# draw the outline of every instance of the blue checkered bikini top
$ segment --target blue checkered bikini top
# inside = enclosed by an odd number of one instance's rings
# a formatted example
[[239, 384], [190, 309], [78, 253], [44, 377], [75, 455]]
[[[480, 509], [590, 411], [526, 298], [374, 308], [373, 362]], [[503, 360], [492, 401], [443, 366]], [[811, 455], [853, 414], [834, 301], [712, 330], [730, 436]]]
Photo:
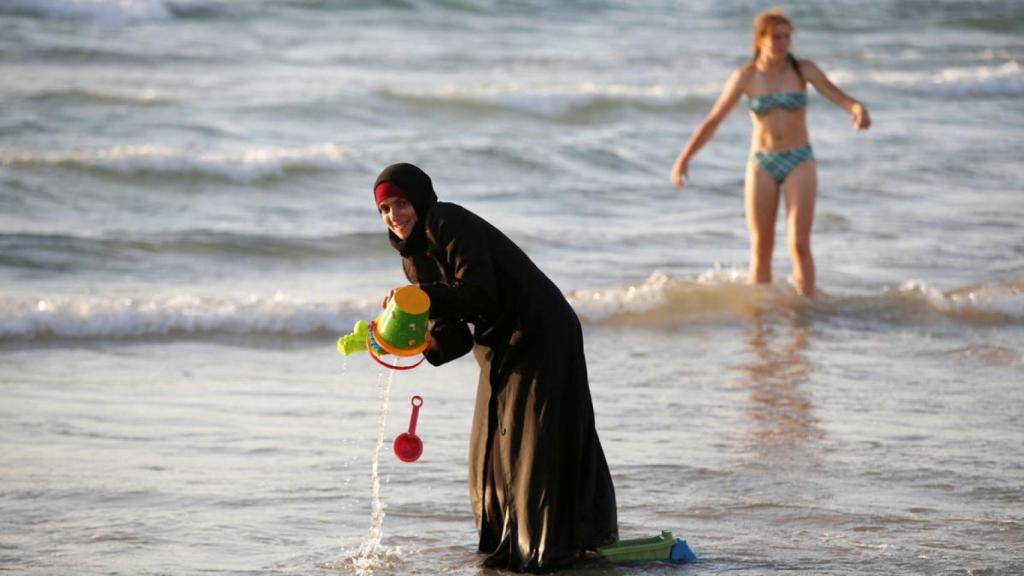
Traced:
[[749, 98], [749, 106], [751, 111], [758, 115], [763, 115], [773, 108], [778, 107], [789, 110], [796, 110], [806, 106], [807, 98], [805, 92], [786, 92], [769, 94]]

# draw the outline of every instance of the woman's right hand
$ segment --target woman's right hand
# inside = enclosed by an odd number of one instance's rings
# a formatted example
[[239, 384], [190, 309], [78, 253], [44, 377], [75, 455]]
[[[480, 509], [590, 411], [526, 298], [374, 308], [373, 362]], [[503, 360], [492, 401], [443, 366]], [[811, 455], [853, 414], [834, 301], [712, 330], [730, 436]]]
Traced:
[[386, 309], [390, 301], [394, 296], [396, 289], [391, 289], [385, 296], [382, 301], [381, 306], [382, 309]]

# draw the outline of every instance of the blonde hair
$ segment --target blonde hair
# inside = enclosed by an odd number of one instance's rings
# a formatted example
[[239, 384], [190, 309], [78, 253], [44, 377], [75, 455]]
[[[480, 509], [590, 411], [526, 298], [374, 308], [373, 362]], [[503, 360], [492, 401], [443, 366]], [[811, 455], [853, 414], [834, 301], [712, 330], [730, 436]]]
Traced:
[[[792, 30], [796, 29], [780, 7], [775, 7], [764, 11], [755, 18], [753, 25], [753, 54], [749, 64], [754, 66], [760, 55], [759, 41], [766, 35], [770, 34], [775, 26], [782, 25], [788, 26]], [[791, 64], [795, 71], [802, 81], [804, 80], [800, 65], [791, 52], [787, 54], [787, 61]]]

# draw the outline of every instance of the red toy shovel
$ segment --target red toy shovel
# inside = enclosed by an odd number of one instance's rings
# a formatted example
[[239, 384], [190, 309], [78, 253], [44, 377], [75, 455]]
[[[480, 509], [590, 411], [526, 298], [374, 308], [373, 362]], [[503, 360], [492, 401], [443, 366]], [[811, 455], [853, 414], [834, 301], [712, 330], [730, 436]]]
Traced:
[[408, 432], [402, 433], [394, 440], [393, 447], [394, 452], [397, 458], [404, 462], [410, 463], [415, 461], [421, 456], [423, 448], [422, 442], [415, 432], [420, 407], [423, 402], [422, 398], [417, 395], [412, 397], [411, 401], [412, 409]]

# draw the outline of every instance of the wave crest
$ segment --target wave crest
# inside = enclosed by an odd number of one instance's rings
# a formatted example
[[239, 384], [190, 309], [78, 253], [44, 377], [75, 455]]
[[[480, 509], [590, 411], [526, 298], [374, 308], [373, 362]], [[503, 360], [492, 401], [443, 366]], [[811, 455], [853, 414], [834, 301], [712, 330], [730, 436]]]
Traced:
[[943, 292], [922, 282], [909, 280], [898, 288], [898, 293], [912, 300], [923, 301], [933, 310], [945, 316], [958, 320], [971, 323], [985, 323], [1024, 320], [1024, 279], [1014, 282], [973, 284], [947, 292]]
[[144, 299], [105, 297], [73, 297], [30, 299], [0, 298], [0, 342], [34, 340], [47, 338], [70, 339], [126, 339], [164, 337], [199, 339], [221, 335], [311, 336], [316, 335], [339, 335], [350, 332], [353, 322], [373, 309], [371, 303], [362, 301], [336, 302], [299, 300], [279, 294], [270, 297], [219, 298], [192, 296], [174, 296], [163, 299]]
[[814, 299], [803, 298], [790, 288], [780, 285], [750, 285], [745, 271], [717, 266], [694, 279], [679, 279], [657, 272], [641, 283], [595, 290], [579, 290], [568, 295], [569, 300], [584, 321], [597, 324], [662, 327], [727, 318], [740, 319], [765, 312], [791, 314], [800, 310], [819, 317], [845, 317], [898, 325], [923, 324], [944, 320], [967, 324], [1018, 323], [1024, 320], [1024, 280], [973, 284], [945, 292], [919, 281], [909, 281], [894, 289], [888, 288], [864, 295], [840, 296], [821, 293]]
[[134, 0], [130, 1], [116, 0], [8, 0], [0, 6], [0, 13], [27, 15], [45, 19], [64, 20], [80, 20], [112, 24], [169, 20], [181, 15], [207, 12], [213, 9], [217, 3], [212, 0]]
[[944, 68], [940, 70], [900, 71], [885, 71], [871, 72], [864, 75], [842, 70], [831, 73], [837, 83], [851, 83], [861, 79], [882, 86], [908, 91], [916, 95], [945, 98], [978, 97], [1017, 97], [1024, 96], [1024, 70], [1018, 62], [1012, 60], [999, 65], [978, 65]]
[[[694, 279], [677, 279], [657, 271], [641, 283], [594, 290], [579, 290], [566, 296], [584, 322], [600, 325], [662, 328], [705, 322], [730, 322], [764, 313], [790, 315], [798, 313], [821, 319], [850, 319], [883, 326], [924, 325], [948, 320], [960, 324], [1014, 324], [1024, 322], [1024, 280], [973, 284], [946, 293], [916, 280], [865, 295], [831, 296], [824, 294], [809, 301], [783, 285], [748, 285], [745, 272], [717, 267]], [[354, 321], [371, 317], [379, 303], [360, 299], [321, 301], [294, 298], [279, 293], [271, 297], [210, 297], [178, 295], [160, 299], [86, 296], [51, 298], [24, 298], [0, 297], [0, 344], [45, 339], [108, 339], [171, 338], [198, 340], [228, 336], [334, 337], [349, 332]]]
[[592, 113], [597, 114], [623, 107], [633, 107], [658, 111], [690, 107], [694, 110], [702, 110], [713, 102], [718, 86], [706, 85], [685, 87], [661, 84], [637, 85], [610, 83], [584, 82], [573, 84], [536, 84], [515, 82], [511, 83], [482, 86], [449, 85], [432, 90], [418, 90], [387, 88], [380, 91], [384, 96], [428, 107], [462, 107], [499, 110], [549, 117], [560, 117]]
[[172, 147], [157, 145], [123, 146], [89, 151], [34, 154], [19, 154], [0, 157], [0, 166], [20, 166], [69, 167], [124, 175], [197, 176], [219, 178], [242, 183], [247, 183], [286, 176], [289, 172], [334, 168], [349, 156], [347, 150], [331, 142], [304, 148], [273, 148], [245, 150], [237, 152], [211, 152], [195, 154]]

